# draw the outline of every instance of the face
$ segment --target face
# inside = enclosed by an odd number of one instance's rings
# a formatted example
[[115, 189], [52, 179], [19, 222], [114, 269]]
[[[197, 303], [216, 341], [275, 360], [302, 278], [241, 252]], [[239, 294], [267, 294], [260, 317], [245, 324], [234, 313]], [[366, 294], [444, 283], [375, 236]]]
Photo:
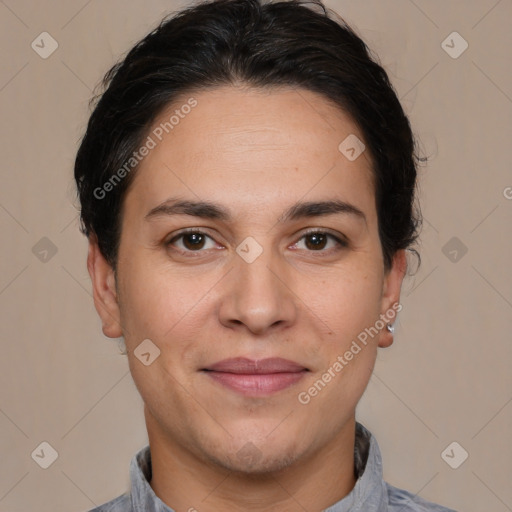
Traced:
[[294, 89], [244, 90], [227, 86], [191, 94], [198, 103], [159, 140], [157, 128], [188, 100], [188, 96], [163, 113], [148, 133], [156, 143], [142, 161], [125, 199], [116, 276], [92, 242], [88, 261], [105, 335], [125, 337], [131, 374], [144, 401], [149, 436], [157, 436], [202, 461], [236, 471], [255, 472], [279, 470], [334, 444], [353, 421], [355, 408], [369, 380], [375, 362], [377, 347], [392, 343], [384, 324], [393, 322], [404, 270], [404, 251], [398, 252], [391, 270], [384, 271], [369, 153], [365, 151], [357, 158], [341, 143], [349, 136], [365, 141], [362, 133], [348, 116], [316, 93]]

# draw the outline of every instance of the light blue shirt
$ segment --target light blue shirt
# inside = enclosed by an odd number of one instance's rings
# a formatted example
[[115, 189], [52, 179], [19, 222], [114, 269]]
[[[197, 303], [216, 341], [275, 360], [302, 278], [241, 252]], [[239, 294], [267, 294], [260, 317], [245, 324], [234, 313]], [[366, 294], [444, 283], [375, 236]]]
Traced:
[[[355, 486], [349, 494], [339, 501], [326, 509], [322, 512], [457, 512], [451, 509], [429, 502], [409, 492], [392, 486], [383, 480], [381, 454], [376, 439], [362, 424], [356, 422], [356, 439], [354, 452], [355, 458], [355, 472], [357, 479]], [[88, 512], [176, 512], [164, 503], [155, 494], [149, 483], [152, 473], [150, 448], [148, 444], [136, 454], [132, 459], [130, 467], [131, 491], [124, 494], [105, 504]]]

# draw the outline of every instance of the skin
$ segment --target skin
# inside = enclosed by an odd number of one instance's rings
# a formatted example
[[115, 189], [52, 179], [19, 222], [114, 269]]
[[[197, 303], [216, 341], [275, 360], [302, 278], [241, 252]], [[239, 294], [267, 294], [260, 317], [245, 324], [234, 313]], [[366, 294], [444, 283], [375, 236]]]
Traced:
[[[143, 159], [125, 199], [117, 267], [115, 273], [99, 251], [94, 235], [90, 240], [88, 262], [96, 306], [106, 337], [124, 336], [131, 373], [145, 404], [144, 411], [153, 463], [152, 488], [162, 501], [177, 511], [321, 511], [346, 496], [354, 487], [353, 455], [356, 406], [369, 381], [379, 347], [390, 346], [393, 336], [384, 328], [305, 406], [298, 401], [298, 394], [311, 387], [363, 331], [399, 302], [401, 285], [406, 268], [405, 251], [396, 252], [391, 270], [384, 271], [369, 152], [350, 162], [337, 148], [349, 134], [365, 139], [350, 117], [316, 93], [288, 88], [266, 90], [225, 86], [192, 94], [199, 104]], [[245, 396], [224, 387], [199, 370], [222, 359], [241, 356], [252, 358], [281, 357], [298, 362], [310, 370], [299, 383], [268, 396]], [[171, 197], [218, 202], [232, 213], [232, 220], [206, 219], [182, 214], [145, 217], [148, 212]], [[366, 221], [346, 212], [277, 223], [284, 210], [298, 201], [321, 201], [340, 198], [363, 211]], [[133, 352], [148, 337], [161, 350], [160, 356], [146, 367]], [[248, 264], [235, 250], [250, 235], [264, 250], [254, 262]], [[207, 235], [198, 250], [189, 237], [174, 239], [182, 228], [196, 228]], [[310, 227], [346, 240], [345, 248], [329, 237], [317, 245], [304, 233]], [[154, 126], [165, 120], [191, 95], [164, 111]], [[243, 447], [255, 455], [251, 463], [237, 454]]]

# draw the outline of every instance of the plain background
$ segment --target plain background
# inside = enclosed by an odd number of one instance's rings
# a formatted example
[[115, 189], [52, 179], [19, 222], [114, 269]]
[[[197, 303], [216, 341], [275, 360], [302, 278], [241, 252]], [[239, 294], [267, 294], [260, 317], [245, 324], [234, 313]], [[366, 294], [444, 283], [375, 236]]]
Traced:
[[[420, 197], [424, 219], [420, 248], [423, 263], [416, 275], [405, 280], [394, 346], [380, 350], [374, 375], [358, 410], [358, 419], [376, 435], [382, 451], [386, 481], [463, 512], [512, 511], [511, 379], [512, 283], [511, 263], [512, 188], [511, 157], [512, 86], [510, 62], [512, 1], [331, 0], [326, 4], [346, 19], [380, 57], [411, 120], [422, 151], [431, 161], [420, 168]], [[93, 304], [86, 266], [86, 239], [79, 233], [72, 169], [76, 150], [88, 118], [88, 101], [103, 73], [166, 14], [186, 4], [169, 1], [7, 0], [0, 2], [0, 34], [2, 65], [0, 78], [1, 154], [0, 222], [2, 241], [0, 268], [1, 353], [0, 364], [0, 512], [65, 512], [87, 510], [124, 492], [129, 486], [128, 469], [132, 455], [147, 443], [141, 401], [116, 342], [104, 337]], [[42, 469], [30, 455], [45, 440], [58, 452], [58, 459], [47, 469]], [[30, 45], [45, 31], [59, 43], [56, 51], [44, 60]], [[470, 45], [457, 59], [449, 55], [441, 45], [454, 30]], [[455, 440], [458, 444], [450, 460], [460, 460], [463, 448], [470, 455], [458, 469], [452, 469], [440, 455]], [[444, 43], [460, 51], [464, 41], [453, 35]]]

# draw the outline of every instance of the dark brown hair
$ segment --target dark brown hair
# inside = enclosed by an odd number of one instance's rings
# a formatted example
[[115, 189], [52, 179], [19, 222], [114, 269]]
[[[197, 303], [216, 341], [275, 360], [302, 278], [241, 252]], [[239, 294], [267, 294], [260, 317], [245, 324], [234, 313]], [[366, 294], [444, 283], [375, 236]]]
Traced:
[[119, 173], [143, 142], [154, 120], [169, 105], [190, 92], [217, 86], [241, 83], [251, 87], [291, 86], [319, 93], [348, 113], [362, 131], [365, 144], [372, 158], [380, 239], [383, 251], [385, 268], [389, 269], [396, 250], [409, 248], [416, 241], [421, 220], [419, 209], [414, 204], [417, 172], [414, 139], [409, 122], [385, 71], [371, 55], [366, 45], [342, 19], [324, 6], [321, 1], [214, 0], [195, 4], [161, 21], [158, 27], [136, 44], [125, 57], [108, 71], [102, 81], [104, 90], [92, 113], [76, 157], [74, 172], [81, 206], [81, 231], [87, 235], [95, 233], [101, 252], [115, 269], [119, 241], [123, 199], [136, 171]]

